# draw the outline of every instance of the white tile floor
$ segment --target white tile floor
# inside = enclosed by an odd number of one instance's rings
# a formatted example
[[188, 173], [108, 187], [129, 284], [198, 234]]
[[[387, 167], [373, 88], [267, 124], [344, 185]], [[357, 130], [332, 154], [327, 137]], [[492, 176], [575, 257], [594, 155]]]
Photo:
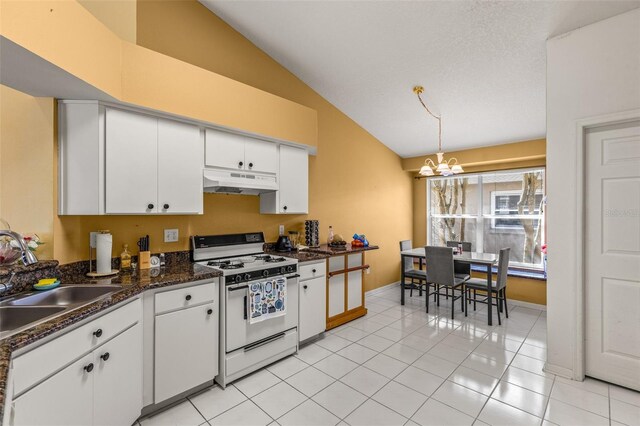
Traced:
[[399, 304], [399, 289], [395, 287], [367, 297], [368, 315], [329, 332], [321, 339], [300, 349], [299, 353], [240, 380], [223, 390], [216, 386], [202, 392], [167, 410], [141, 421], [141, 425], [415, 425], [617, 425], [640, 426], [640, 393], [590, 379], [583, 382], [570, 381], [541, 371], [546, 354], [546, 315], [544, 311], [514, 305], [510, 307], [510, 318], [500, 326], [487, 327], [485, 306], [466, 318], [459, 311], [452, 322], [448, 302], [438, 309], [431, 305], [429, 314], [424, 313], [424, 299], [414, 295], [403, 308]]

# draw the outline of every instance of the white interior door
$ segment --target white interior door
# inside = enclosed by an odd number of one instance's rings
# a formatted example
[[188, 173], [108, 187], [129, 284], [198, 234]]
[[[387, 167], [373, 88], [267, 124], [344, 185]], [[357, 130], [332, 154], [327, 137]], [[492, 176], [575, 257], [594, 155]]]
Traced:
[[586, 214], [585, 229], [585, 340], [586, 375], [640, 390], [640, 121], [631, 123], [592, 129], [586, 134], [585, 201]]

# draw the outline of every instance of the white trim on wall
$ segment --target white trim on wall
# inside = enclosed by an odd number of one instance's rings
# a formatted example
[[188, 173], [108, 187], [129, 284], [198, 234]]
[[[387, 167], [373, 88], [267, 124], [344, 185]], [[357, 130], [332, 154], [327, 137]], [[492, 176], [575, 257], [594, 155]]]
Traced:
[[577, 189], [576, 194], [577, 198], [575, 220], [576, 234], [577, 238], [575, 247], [576, 261], [576, 282], [575, 295], [576, 311], [574, 329], [574, 335], [573, 372], [561, 367], [545, 364], [545, 371], [568, 377], [581, 381], [585, 379], [585, 347], [584, 343], [586, 336], [584, 324], [585, 318], [585, 284], [584, 264], [585, 204], [585, 173], [584, 169], [586, 133], [589, 129], [640, 120], [640, 109], [631, 110], [582, 119], [576, 121], [576, 177]]

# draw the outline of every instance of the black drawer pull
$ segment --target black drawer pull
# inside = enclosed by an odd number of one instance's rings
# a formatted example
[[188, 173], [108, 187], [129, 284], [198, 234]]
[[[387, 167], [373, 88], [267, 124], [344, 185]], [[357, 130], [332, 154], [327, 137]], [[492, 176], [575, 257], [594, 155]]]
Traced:
[[242, 167], [244, 163], [241, 161], [238, 163], [239, 168], [240, 167]]
[[251, 161], [249, 164], [249, 168], [252, 168], [253, 167], [253, 163]]
[[169, 209], [170, 205], [168, 204], [164, 204], [163, 207], [165, 210]]
[[84, 370], [89, 373], [94, 369], [94, 364], [92, 363], [89, 364], [84, 367]]
[[150, 211], [152, 209], [154, 208], [154, 204], [150, 203], [149, 203], [147, 207]]
[[190, 295], [188, 295], [184, 298], [188, 301], [190, 301], [192, 298], [192, 296]]
[[207, 312], [208, 315], [210, 315], [214, 312], [213, 311], [212, 309], [208, 309]]
[[312, 272], [314, 274], [318, 271], [315, 269], [313, 269]]
[[107, 352], [99, 357], [101, 358], [101, 359], [106, 362], [109, 358], [110, 356], [109, 352]]
[[302, 287], [306, 290], [308, 287], [308, 285], [305, 285]]
[[103, 332], [102, 329], [100, 329], [96, 330], [93, 334], [94, 336], [98, 338], [102, 336]]

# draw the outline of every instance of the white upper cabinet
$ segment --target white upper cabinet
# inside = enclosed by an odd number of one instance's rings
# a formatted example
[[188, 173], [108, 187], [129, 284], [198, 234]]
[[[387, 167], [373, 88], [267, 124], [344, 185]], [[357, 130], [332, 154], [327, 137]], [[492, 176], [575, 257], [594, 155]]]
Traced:
[[308, 154], [306, 149], [294, 147], [286, 145], [280, 145], [279, 150], [279, 173], [278, 178], [279, 188], [276, 192], [261, 194], [261, 213], [266, 214], [304, 214], [308, 213]]
[[202, 172], [204, 165], [204, 145], [202, 133], [198, 126], [181, 122], [109, 107], [96, 102], [82, 101], [59, 101], [59, 128], [59, 215], [141, 214], [203, 214]]
[[203, 180], [204, 150], [200, 129], [195, 126], [163, 119], [158, 120], [158, 211], [162, 213], [175, 214], [201, 213], [203, 209]]
[[230, 133], [211, 129], [206, 129], [205, 141], [206, 147], [205, 164], [209, 167], [216, 167], [233, 170], [252, 171], [262, 173], [277, 173], [278, 167], [278, 158], [277, 145], [272, 142], [262, 141], [245, 136]]
[[158, 120], [152, 117], [109, 108], [106, 108], [106, 214], [129, 214], [158, 213]]

